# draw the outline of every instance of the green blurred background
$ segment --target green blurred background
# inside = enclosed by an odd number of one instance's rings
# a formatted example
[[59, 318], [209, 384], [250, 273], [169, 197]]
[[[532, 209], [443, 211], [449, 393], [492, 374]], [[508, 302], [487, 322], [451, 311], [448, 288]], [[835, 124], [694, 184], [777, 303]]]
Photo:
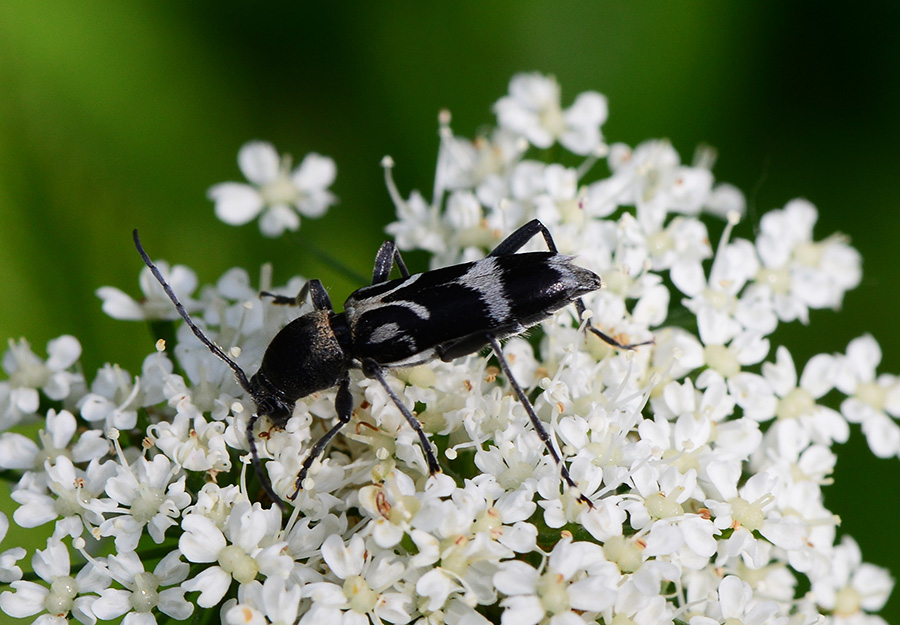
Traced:
[[[850, 235], [865, 259], [863, 284], [849, 295], [842, 313], [814, 313], [811, 327], [794, 326], [779, 334], [801, 364], [813, 353], [842, 351], [850, 339], [870, 330], [884, 348], [883, 372], [899, 372], [896, 269], [900, 263], [897, 185], [900, 162], [900, 6], [785, 1], [744, 3], [698, 2], [346, 3], [259, 3], [157, 0], [123, 2], [2, 0], [0, 10], [0, 338], [26, 336], [40, 355], [48, 339], [69, 332], [81, 338], [88, 372], [109, 360], [135, 371], [151, 344], [144, 326], [106, 319], [93, 292], [101, 285], [115, 285], [136, 296], [140, 262], [130, 242], [130, 230], [138, 226], [153, 257], [192, 266], [205, 284], [233, 265], [253, 268], [271, 260], [279, 282], [296, 273], [321, 278], [338, 302], [359, 285], [296, 240], [263, 241], [255, 224], [236, 229], [216, 221], [204, 193], [212, 183], [239, 179], [236, 150], [248, 139], [267, 139], [299, 158], [311, 150], [332, 156], [338, 164], [338, 205], [323, 220], [303, 220], [302, 235], [365, 276], [392, 214], [378, 161], [387, 153], [395, 159], [399, 188], [431, 190], [437, 143], [437, 112], [449, 107], [456, 133], [469, 136], [494, 120], [490, 109], [516, 71], [536, 70], [558, 76], [565, 106], [582, 90], [595, 89], [609, 96], [611, 114], [604, 130], [608, 140], [635, 144], [647, 138], [668, 137], [688, 162], [698, 142], [718, 147], [717, 179], [739, 185], [759, 213], [799, 196], [809, 197], [821, 210], [817, 237], [839, 230]], [[827, 490], [827, 504], [843, 518], [843, 528], [858, 539], [868, 560], [900, 571], [899, 462], [872, 459], [857, 429], [851, 442], [839, 449], [837, 484]], [[900, 597], [893, 598], [884, 616], [900, 623]], [[738, 233], [751, 237], [751, 224]]]

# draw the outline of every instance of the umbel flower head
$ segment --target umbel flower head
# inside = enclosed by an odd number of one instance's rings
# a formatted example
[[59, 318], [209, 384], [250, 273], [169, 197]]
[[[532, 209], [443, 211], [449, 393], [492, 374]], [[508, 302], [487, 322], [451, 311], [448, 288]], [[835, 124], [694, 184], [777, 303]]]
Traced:
[[[567, 486], [495, 357], [482, 353], [388, 372], [389, 388], [423, 425], [444, 471], [431, 476], [418, 438], [382, 384], [351, 369], [352, 420], [313, 462], [297, 498], [289, 500], [304, 457], [336, 421], [335, 388], [302, 397], [282, 429], [262, 421], [257, 446], [268, 481], [287, 506], [286, 513], [267, 498], [252, 467], [246, 431], [256, 407], [225, 365], [182, 324], [155, 348], [146, 345], [140, 373], [108, 364], [93, 375], [81, 374], [79, 340], [63, 336], [37, 355], [24, 340], [9, 342], [0, 389], [0, 466], [12, 489], [13, 523], [52, 535], [42, 550], [0, 544], [0, 611], [42, 624], [120, 619], [127, 625], [173, 622], [214, 609], [213, 619], [234, 625], [368, 623], [570, 625], [876, 623], [894, 584], [887, 572], [868, 563], [822, 499], [837, 459], [834, 444], [846, 441], [857, 422], [878, 457], [900, 456], [900, 382], [880, 369], [881, 348], [870, 334], [850, 340], [845, 353], [818, 354], [804, 363], [771, 338], [781, 324], [809, 323], [810, 309], [836, 309], [861, 279], [861, 258], [845, 236], [816, 234], [817, 209], [807, 200], [793, 200], [763, 216], [756, 238], [740, 238], [744, 201], [738, 189], [714, 180], [710, 150], [688, 165], [668, 142], [653, 139], [636, 146], [604, 142], [607, 100], [596, 92], [581, 94], [566, 108], [552, 76], [518, 75], [495, 107], [497, 125], [474, 139], [455, 136], [444, 112], [433, 196], [401, 192], [393, 182], [390, 158], [382, 165], [398, 218], [386, 228], [401, 250], [427, 250], [432, 268], [480, 259], [521, 225], [538, 218], [572, 262], [602, 276], [605, 288], [584, 295], [585, 315], [569, 307], [503, 344], [504, 359], [560, 453], [576, 487]], [[235, 268], [199, 291], [190, 268], [158, 264], [199, 327], [248, 373], [256, 372], [268, 343], [289, 320], [307, 311], [258, 298], [263, 290], [294, 297], [306, 281], [299, 276], [280, 288]], [[241, 149], [239, 163], [250, 184], [220, 184], [209, 189], [219, 218], [236, 225], [259, 217], [262, 233], [275, 236], [334, 204], [332, 160], [311, 154], [295, 169], [267, 143], [253, 142]], [[140, 301], [110, 286], [99, 290], [105, 311], [117, 318], [173, 322], [177, 317], [150, 274], [142, 270]], [[584, 330], [586, 321], [623, 344], [653, 340], [633, 350], [615, 349]], [[39, 421], [38, 434], [26, 436], [18, 425]], [[523, 250], [546, 250], [539, 236]], [[10, 521], [1, 515], [0, 541]]]

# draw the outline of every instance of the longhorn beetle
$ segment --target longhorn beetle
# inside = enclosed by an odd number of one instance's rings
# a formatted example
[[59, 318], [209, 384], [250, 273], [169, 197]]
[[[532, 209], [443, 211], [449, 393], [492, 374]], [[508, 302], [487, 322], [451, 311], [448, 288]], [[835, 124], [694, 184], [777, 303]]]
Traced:
[[[283, 427], [292, 415], [296, 401], [313, 393], [337, 386], [335, 407], [339, 421], [314, 444], [296, 479], [292, 500], [296, 497], [311, 466], [342, 427], [350, 422], [353, 406], [348, 370], [360, 368], [365, 376], [378, 381], [419, 437], [431, 475], [441, 471], [421, 424], [387, 383], [384, 370], [421, 364], [439, 358], [446, 362], [491, 347], [517, 398], [569, 487], [578, 489], [524, 391], [514, 377], [501, 349], [500, 340], [523, 332], [573, 302], [581, 319], [586, 311], [581, 296], [601, 288], [603, 282], [595, 273], [571, 263], [572, 257], [559, 254], [549, 230], [536, 218], [514, 232], [496, 246], [485, 259], [411, 275], [393, 241], [386, 241], [377, 252], [371, 285], [358, 289], [346, 299], [343, 313], [334, 312], [329, 296], [319, 280], [308, 280], [295, 298], [262, 292], [276, 304], [303, 304], [309, 296], [314, 309], [289, 323], [270, 341], [257, 372], [251, 377], [195, 324], [141, 244], [136, 230], [132, 233], [137, 250], [186, 323], [211, 352], [231, 368], [239, 384], [257, 405], [246, 429], [252, 463], [268, 495], [284, 510], [284, 505], [262, 471], [253, 430], [259, 417], [268, 417], [276, 427]], [[595, 328], [587, 317], [584, 327], [614, 348], [629, 349], [652, 342], [623, 344]], [[540, 232], [550, 251], [515, 253]], [[402, 277], [388, 279], [395, 264]], [[592, 507], [591, 499], [580, 493], [579, 500]]]

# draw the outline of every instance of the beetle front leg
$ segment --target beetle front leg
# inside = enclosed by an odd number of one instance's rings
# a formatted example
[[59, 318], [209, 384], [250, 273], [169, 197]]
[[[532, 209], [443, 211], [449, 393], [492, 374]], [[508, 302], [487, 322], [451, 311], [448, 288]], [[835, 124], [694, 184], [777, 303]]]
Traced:
[[575, 299], [575, 304], [579, 320], [584, 320], [585, 324], [585, 331], [589, 331], [602, 340], [614, 348], [626, 350], [632, 350], [640, 346], [654, 344], [655, 340], [651, 339], [643, 342], [623, 344], [614, 338], [600, 331], [592, 325], [590, 318], [584, 318], [584, 313], [586, 312], [586, 308], [581, 298]]
[[353, 408], [353, 398], [349, 388], [350, 382], [349, 377], [344, 377], [341, 381], [335, 399], [335, 407], [339, 421], [317, 441], [304, 461], [295, 481], [295, 490], [290, 497], [291, 501], [297, 497], [310, 468], [314, 461], [321, 456], [327, 446], [334, 437], [351, 419]]
[[254, 427], [258, 420], [258, 414], [254, 413], [248, 421], [246, 434], [253, 468], [259, 479], [263, 489], [271, 500], [280, 508], [282, 512], [286, 511], [284, 504], [281, 499], [275, 492], [268, 478], [264, 472], [262, 466], [258, 453], [254, 431]]
[[273, 304], [280, 305], [291, 305], [302, 306], [310, 295], [314, 310], [324, 310], [333, 311], [333, 307], [327, 292], [321, 282], [317, 279], [311, 279], [304, 284], [298, 294], [294, 297], [285, 296], [265, 291], [259, 293], [260, 298], [265, 297], [271, 298]]

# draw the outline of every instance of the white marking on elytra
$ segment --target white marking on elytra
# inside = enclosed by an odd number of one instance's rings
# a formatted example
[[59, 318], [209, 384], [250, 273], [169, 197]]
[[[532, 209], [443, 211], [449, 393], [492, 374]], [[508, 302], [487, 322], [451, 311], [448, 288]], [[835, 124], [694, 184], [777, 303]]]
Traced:
[[370, 297], [363, 297], [359, 299], [355, 299], [352, 306], [346, 308], [345, 312], [349, 318], [359, 318], [371, 309], [376, 309], [385, 305], [402, 307], [409, 310], [421, 319], [425, 320], [429, 319], [431, 314], [427, 307], [417, 303], [406, 300], [398, 300], [387, 302], [384, 301], [385, 299], [399, 290], [404, 289], [414, 284], [423, 274], [415, 274], [389, 290], [376, 296]]
[[380, 326], [373, 330], [368, 339], [368, 343], [382, 343], [393, 340], [403, 333], [398, 323], [388, 323]]
[[488, 313], [496, 323], [502, 323], [510, 317], [511, 311], [510, 302], [504, 293], [502, 280], [497, 278], [502, 274], [497, 265], [497, 258], [489, 257], [474, 263], [466, 273], [454, 281], [455, 283], [475, 291], [488, 308]]

